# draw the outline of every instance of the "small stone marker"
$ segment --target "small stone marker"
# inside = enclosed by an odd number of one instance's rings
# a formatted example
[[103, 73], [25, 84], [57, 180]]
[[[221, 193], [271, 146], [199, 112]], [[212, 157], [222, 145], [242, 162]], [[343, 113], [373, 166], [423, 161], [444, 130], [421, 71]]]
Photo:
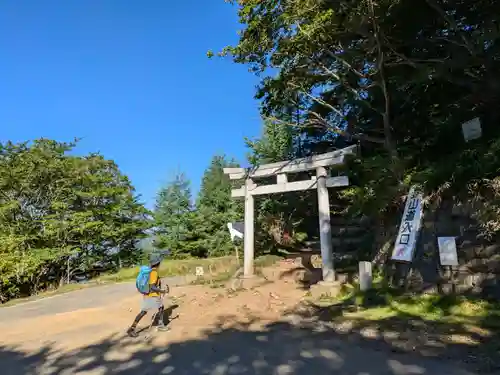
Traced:
[[204, 275], [204, 271], [203, 267], [199, 266], [197, 266], [195, 270], [195, 274], [197, 277], [202, 276]]
[[314, 268], [321, 268], [322, 266], [322, 261], [321, 256], [317, 255], [312, 255], [311, 258], [311, 264], [312, 264]]
[[360, 261], [362, 262], [359, 262], [359, 282], [360, 290], [362, 291], [366, 291], [370, 289], [371, 289], [372, 283], [372, 266], [371, 262], [364, 261]]

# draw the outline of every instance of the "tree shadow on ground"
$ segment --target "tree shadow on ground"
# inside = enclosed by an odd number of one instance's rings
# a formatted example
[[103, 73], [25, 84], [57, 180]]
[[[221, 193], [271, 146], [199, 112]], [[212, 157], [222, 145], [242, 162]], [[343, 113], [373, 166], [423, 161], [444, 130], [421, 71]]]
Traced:
[[[172, 305], [167, 307], [163, 312], [163, 316], [158, 317], [156, 316], [152, 317], [154, 318], [153, 324], [158, 323], [159, 319], [162, 319], [163, 323], [167, 326], [169, 326], [172, 320], [178, 319], [178, 315], [174, 315], [175, 310], [180, 306], [178, 304], [174, 304]], [[145, 326], [138, 330], [138, 334], [146, 331], [151, 327], [149, 326]]]
[[[286, 313], [291, 316], [298, 315], [296, 321], [302, 321], [303, 326], [312, 328], [322, 321], [327, 330], [332, 330], [338, 335], [342, 336], [351, 343], [363, 348], [394, 353], [410, 353], [423, 357], [454, 362], [465, 368], [482, 373], [500, 374], [500, 315], [498, 310], [491, 310], [480, 316], [474, 317], [462, 315], [453, 309], [457, 306], [457, 300], [464, 301], [464, 297], [444, 296], [430, 296], [426, 303], [411, 295], [385, 295], [373, 292], [364, 295], [362, 299], [351, 298], [340, 303], [321, 305], [307, 304]], [[480, 300], [467, 299], [470, 304], [481, 303]], [[419, 304], [414, 306], [418, 312], [412, 312], [412, 303]]]
[[[397, 343], [404, 341], [404, 334], [397, 336], [385, 335], [383, 339], [377, 336], [364, 335], [360, 330], [369, 327], [357, 322], [348, 334], [329, 325], [332, 319], [318, 318], [318, 312], [308, 308], [308, 314], [300, 309], [288, 313], [300, 318], [300, 324], [288, 318], [256, 327], [259, 318], [250, 316], [242, 321], [233, 316], [220, 316], [218, 323], [211, 329], [202, 333], [201, 338], [169, 343], [165, 346], [153, 345], [152, 341], [132, 339], [119, 334], [113, 335], [97, 343], [68, 352], [60, 352], [53, 343], [48, 343], [35, 352], [28, 353], [14, 347], [0, 347], [0, 362], [2, 375], [41, 375], [88, 374], [109, 375], [113, 374], [134, 375], [156, 374], [207, 375], [253, 374], [257, 375], [324, 374], [361, 375], [469, 375], [476, 374], [442, 360], [424, 358], [414, 353], [393, 353]], [[392, 333], [395, 329], [392, 322], [387, 321], [379, 324], [387, 325]], [[435, 350], [443, 350], [438, 345]]]

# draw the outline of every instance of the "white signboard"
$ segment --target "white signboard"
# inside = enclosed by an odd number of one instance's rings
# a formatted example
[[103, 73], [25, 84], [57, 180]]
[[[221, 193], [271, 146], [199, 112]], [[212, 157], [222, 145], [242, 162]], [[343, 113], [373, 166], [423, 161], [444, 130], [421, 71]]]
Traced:
[[403, 214], [401, 223], [393, 251], [391, 259], [397, 261], [408, 262], [412, 262], [413, 256], [415, 250], [417, 239], [421, 224], [423, 210], [422, 205], [422, 194], [418, 192], [415, 186], [412, 186], [409, 192]]
[[480, 120], [479, 118], [475, 118], [462, 124], [462, 131], [466, 142], [479, 138], [482, 136], [482, 132]]
[[199, 266], [197, 266], [195, 270], [195, 275], [198, 276], [202, 276], [204, 275], [204, 271], [203, 267]]
[[456, 242], [455, 237], [438, 237], [438, 246], [441, 266], [458, 266], [458, 258], [456, 246]]

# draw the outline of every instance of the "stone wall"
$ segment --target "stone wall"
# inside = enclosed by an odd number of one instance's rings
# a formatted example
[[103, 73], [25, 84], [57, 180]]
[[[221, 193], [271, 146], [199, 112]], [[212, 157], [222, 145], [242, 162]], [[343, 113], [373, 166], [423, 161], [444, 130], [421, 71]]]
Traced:
[[[335, 266], [339, 276], [351, 280], [357, 273], [358, 261], [370, 260], [375, 267], [382, 266], [394, 282], [416, 293], [429, 292], [448, 293], [452, 292], [477, 294], [483, 297], [500, 298], [500, 242], [496, 240], [487, 240], [481, 237], [478, 224], [473, 218], [473, 214], [478, 208], [471, 203], [461, 204], [449, 200], [441, 203], [439, 209], [425, 209], [421, 232], [418, 240], [414, 261], [410, 266], [400, 265], [393, 268], [390, 259], [401, 218], [401, 213], [396, 213], [391, 216], [389, 221], [377, 224], [365, 217], [356, 220], [333, 214], [331, 220]], [[441, 236], [456, 236], [457, 249], [460, 265], [451, 270], [440, 266], [437, 239]], [[320, 270], [320, 256], [308, 259], [307, 268]], [[319, 243], [310, 246], [313, 253], [319, 254]]]
[[[442, 203], [438, 209], [426, 210], [424, 214], [423, 224], [416, 250], [414, 261], [411, 267], [399, 269], [399, 273], [405, 276], [407, 287], [414, 292], [435, 291], [446, 293], [453, 292], [462, 293], [473, 293], [494, 298], [500, 297], [500, 246], [497, 239], [493, 240], [487, 240], [480, 235], [478, 224], [473, 218], [473, 212], [478, 209], [472, 203], [458, 204], [450, 200]], [[457, 248], [460, 266], [451, 268], [440, 267], [437, 239], [441, 236], [456, 236]]]

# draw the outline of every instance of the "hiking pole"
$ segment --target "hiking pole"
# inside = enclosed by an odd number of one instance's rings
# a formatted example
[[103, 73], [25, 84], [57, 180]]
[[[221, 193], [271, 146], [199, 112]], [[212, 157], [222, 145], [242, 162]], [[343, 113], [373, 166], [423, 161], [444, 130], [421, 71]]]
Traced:
[[[145, 337], [146, 340], [150, 338], [151, 334], [151, 330], [155, 322], [158, 317], [162, 319], [164, 318], [159, 316], [161, 310], [162, 314], [164, 310], [162, 309], [158, 309], [153, 315], [151, 322], [148, 328], [147, 333]], [[164, 294], [162, 294], [160, 298], [161, 300], [161, 306], [163, 306], [164, 296]]]

